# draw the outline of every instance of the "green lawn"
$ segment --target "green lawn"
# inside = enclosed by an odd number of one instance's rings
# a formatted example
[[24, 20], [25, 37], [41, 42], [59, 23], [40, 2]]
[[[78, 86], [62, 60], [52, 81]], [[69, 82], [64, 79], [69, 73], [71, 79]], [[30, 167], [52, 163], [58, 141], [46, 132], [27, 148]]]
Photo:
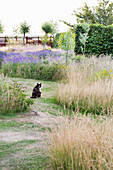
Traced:
[[[58, 114], [58, 110], [62, 110], [63, 108], [54, 103], [53, 99], [57, 85], [57, 83], [56, 82], [44, 81], [38, 81], [29, 79], [15, 78], [10, 78], [17, 81], [25, 86], [25, 90], [27, 94], [27, 98], [31, 96], [33, 87], [35, 86], [37, 82], [42, 83], [42, 97], [37, 99], [33, 99], [35, 103], [31, 106], [30, 110], [37, 110], [38, 108], [38, 113], [40, 113], [39, 117], [34, 115], [34, 113], [29, 111], [29, 112], [10, 115], [11, 116], [0, 116], [0, 169], [27, 169], [25, 170], [31, 169], [35, 170], [41, 169], [39, 170], [46, 169], [52, 169], [49, 165], [49, 158], [46, 145], [47, 143], [45, 135], [46, 131], [50, 133], [50, 128], [47, 124], [35, 122], [36, 118], [38, 122], [43, 112], [46, 116], [46, 113], [50, 114], [50, 116], [54, 116]], [[40, 139], [40, 135], [41, 133], [42, 137]], [[18, 139], [19, 134], [20, 135], [20, 139]], [[24, 139], [24, 135], [25, 133], [25, 137]]]

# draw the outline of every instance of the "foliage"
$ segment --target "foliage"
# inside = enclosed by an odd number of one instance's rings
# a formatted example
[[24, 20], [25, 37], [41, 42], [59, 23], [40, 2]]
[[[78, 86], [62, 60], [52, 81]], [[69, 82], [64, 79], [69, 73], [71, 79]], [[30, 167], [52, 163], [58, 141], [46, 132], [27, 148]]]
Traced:
[[58, 48], [59, 45], [58, 44], [59, 38], [62, 33], [57, 33], [54, 38], [53, 43], [53, 47]]
[[[113, 43], [113, 38], [112, 40], [113, 34], [113, 26], [94, 25], [89, 25], [90, 27], [90, 31], [88, 33], [88, 37], [87, 41], [85, 45], [85, 53], [89, 55], [95, 54], [93, 55], [99, 56], [101, 54], [108, 55], [113, 54], [113, 47], [112, 49]], [[85, 32], [81, 24], [78, 24], [75, 31], [75, 36], [76, 34], [75, 40], [76, 44], [75, 45], [75, 53], [77, 54], [81, 54], [82, 52], [81, 46], [83, 46], [81, 42], [80, 41], [80, 33], [84, 34]]]
[[91, 24], [95, 24], [96, 20], [95, 22], [95, 17], [93, 13], [95, 12], [93, 12], [94, 10], [95, 9], [91, 9], [87, 4], [86, 2], [83, 7], [82, 7], [78, 9], [82, 11], [78, 12], [77, 13], [74, 9], [74, 15], [76, 16], [78, 24], [79, 23], [85, 23], [83, 22]]
[[[22, 54], [16, 53], [1, 53], [2, 62], [2, 66], [1, 73], [2, 71], [5, 75], [15, 77], [30, 78], [34, 79], [51, 80], [58, 80], [64, 78], [66, 74], [66, 71], [67, 67], [65, 67], [63, 57], [64, 59], [64, 52], [53, 52], [50, 50], [42, 50], [44, 51], [31, 52], [27, 52]], [[71, 53], [70, 55], [72, 55]]]
[[4, 29], [3, 31], [3, 26], [0, 21], [0, 33], [3, 33]]
[[69, 50], [73, 50], [74, 49], [75, 41], [74, 43], [74, 38], [75, 38], [73, 33], [71, 32], [65, 32], [67, 33], [62, 33], [59, 38], [58, 44], [59, 48], [63, 49], [64, 51], [65, 49], [66, 55], [66, 66], [67, 64], [67, 59]]
[[112, 78], [113, 78], [113, 74], [111, 68], [108, 72], [106, 69], [102, 69], [104, 70], [100, 70], [100, 71], [95, 73], [94, 75], [94, 79], [98, 80], [99, 79]]
[[113, 2], [110, 3], [110, 0], [99, 0], [99, 5], [95, 7], [96, 14], [95, 15], [96, 19], [96, 23], [106, 25], [107, 26], [108, 25], [112, 25], [113, 23]]
[[86, 56], [82, 55], [77, 55], [71, 58], [71, 60], [75, 62], [79, 62], [78, 63], [82, 61], [83, 60], [88, 59], [84, 57]]
[[43, 46], [43, 50], [45, 50], [45, 45], [47, 44], [48, 40], [48, 39], [47, 35], [43, 35], [45, 36], [41, 37], [41, 39]]
[[39, 80], [49, 80], [54, 81], [59, 80], [64, 78], [66, 74], [66, 67], [62, 64], [55, 64], [55, 63], [51, 65], [46, 64], [26, 63], [9, 63], [2, 66], [2, 71], [4, 74], [5, 75], [13, 77], [28, 78]]
[[10, 114], [24, 111], [29, 108], [29, 105], [33, 103], [31, 101], [30, 99], [26, 99], [26, 95], [25, 94], [22, 86], [15, 81], [16, 82], [12, 82], [8, 80], [6, 80], [8, 79], [3, 77], [5, 76], [1, 75], [0, 78], [0, 114], [7, 115], [5, 114]]
[[83, 46], [84, 47], [81, 46], [82, 51], [85, 56], [85, 48], [87, 39], [89, 38], [88, 33], [90, 29], [89, 25], [85, 23], [83, 24], [82, 25], [84, 32], [85, 33], [81, 33], [80, 31], [80, 35], [79, 39]]
[[53, 31], [52, 32], [53, 35], [57, 33], [58, 29], [58, 26], [56, 21], [55, 23], [52, 21], [50, 21]]
[[26, 22], [25, 20], [24, 22], [20, 24], [20, 33], [23, 34], [23, 46], [25, 43], [25, 34], [29, 32], [30, 31], [30, 27]]
[[55, 30], [55, 26], [50, 22], [46, 22], [42, 25], [42, 29], [45, 33], [46, 34], [51, 33], [49, 34], [53, 34]]
[[99, 2], [98, 6], [94, 7], [92, 7], [92, 8], [87, 5], [87, 3], [85, 3], [83, 7], [79, 9], [81, 10], [78, 12], [77, 13], [74, 9], [74, 14], [77, 18], [77, 22], [80, 23], [84, 23], [84, 22], [92, 24], [98, 23], [96, 24], [102, 24], [107, 26], [108, 25], [112, 25], [113, 23], [113, 2], [109, 3], [111, 2], [108, 0], [99, 0]]

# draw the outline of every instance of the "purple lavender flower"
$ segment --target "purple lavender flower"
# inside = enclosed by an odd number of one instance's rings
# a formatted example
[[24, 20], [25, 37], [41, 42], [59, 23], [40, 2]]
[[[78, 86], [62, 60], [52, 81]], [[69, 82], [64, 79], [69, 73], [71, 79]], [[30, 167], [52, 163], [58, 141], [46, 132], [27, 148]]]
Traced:
[[43, 51], [37, 51], [33, 52], [29, 51], [24, 53], [10, 52], [12, 53], [4, 52], [0, 52], [0, 57], [3, 61], [5, 63], [25, 63], [23, 62], [28, 63], [39, 63], [39, 62], [43, 63], [44, 60], [45, 62], [45, 60], [52, 63], [55, 62], [59, 62], [60, 60], [60, 63], [62, 59], [63, 61], [63, 56], [65, 55], [64, 51], [61, 50], [57, 51], [45, 50], [41, 50]]

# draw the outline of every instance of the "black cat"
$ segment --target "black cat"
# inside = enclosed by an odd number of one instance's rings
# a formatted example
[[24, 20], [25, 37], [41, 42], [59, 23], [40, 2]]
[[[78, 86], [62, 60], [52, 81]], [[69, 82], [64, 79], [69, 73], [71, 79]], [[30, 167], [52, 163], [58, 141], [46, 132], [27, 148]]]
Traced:
[[37, 98], [41, 97], [41, 91], [40, 90], [41, 86], [41, 82], [40, 84], [36, 83], [38, 84], [33, 88], [32, 95], [30, 98]]

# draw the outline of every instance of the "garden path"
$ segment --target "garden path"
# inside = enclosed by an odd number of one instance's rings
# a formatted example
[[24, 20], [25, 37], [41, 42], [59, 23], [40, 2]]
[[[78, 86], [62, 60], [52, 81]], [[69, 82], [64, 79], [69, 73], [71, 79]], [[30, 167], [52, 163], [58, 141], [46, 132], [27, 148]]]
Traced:
[[[13, 159], [13, 163], [18, 157], [18, 160], [22, 159], [26, 159], [26, 152], [30, 151], [28, 155], [32, 152], [36, 155], [36, 150], [41, 150], [45, 152], [46, 152], [47, 148], [47, 143], [48, 143], [47, 139], [47, 135], [50, 134], [50, 128], [54, 127], [55, 126], [59, 123], [63, 121], [63, 117], [59, 115], [60, 116], [57, 115], [58, 111], [58, 107], [57, 105], [52, 103], [51, 100], [55, 93], [55, 89], [57, 85], [57, 83], [51, 82], [47, 82], [41, 81], [42, 85], [43, 85], [42, 90], [42, 96], [41, 98], [33, 99], [34, 100], [34, 104], [33, 104], [28, 112], [24, 114], [19, 114], [14, 117], [9, 117], [4, 119], [0, 119], [1, 128], [0, 129], [0, 143], [5, 143], [8, 145], [14, 144], [15, 145], [17, 144], [17, 146], [14, 146], [14, 150], [18, 150], [18, 145], [23, 142], [26, 142], [23, 149], [23, 145], [22, 147], [22, 151], [18, 151], [14, 153], [9, 156], [4, 156], [4, 158], [0, 159], [0, 163], [1, 167], [5, 168], [10, 169], [11, 163]], [[37, 82], [36, 80], [26, 79], [12, 78], [12, 79], [16, 80], [23, 85], [24, 85], [27, 96], [28, 97], [30, 97], [32, 93], [32, 90], [34, 86]], [[19, 164], [18, 161], [13, 165], [15, 168], [16, 164]]]

